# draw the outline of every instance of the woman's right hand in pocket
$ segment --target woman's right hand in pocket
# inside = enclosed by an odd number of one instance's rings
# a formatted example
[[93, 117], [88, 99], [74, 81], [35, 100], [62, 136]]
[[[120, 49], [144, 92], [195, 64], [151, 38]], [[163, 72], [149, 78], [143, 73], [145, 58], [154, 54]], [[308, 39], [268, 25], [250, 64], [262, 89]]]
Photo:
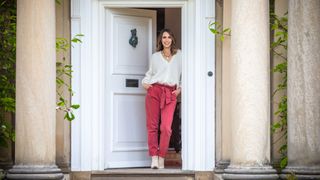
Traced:
[[150, 84], [143, 83], [143, 86], [145, 90], [147, 90], [153, 86]]

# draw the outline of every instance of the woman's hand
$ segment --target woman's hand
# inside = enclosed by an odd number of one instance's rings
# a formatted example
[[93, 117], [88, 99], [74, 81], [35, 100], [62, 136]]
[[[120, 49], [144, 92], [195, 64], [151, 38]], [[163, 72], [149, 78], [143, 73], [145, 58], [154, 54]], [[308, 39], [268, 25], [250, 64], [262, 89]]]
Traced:
[[172, 91], [172, 94], [175, 94], [176, 98], [181, 92], [181, 88], [177, 88], [176, 90]]
[[145, 90], [147, 90], [153, 86], [150, 84], [143, 83], [143, 86]]

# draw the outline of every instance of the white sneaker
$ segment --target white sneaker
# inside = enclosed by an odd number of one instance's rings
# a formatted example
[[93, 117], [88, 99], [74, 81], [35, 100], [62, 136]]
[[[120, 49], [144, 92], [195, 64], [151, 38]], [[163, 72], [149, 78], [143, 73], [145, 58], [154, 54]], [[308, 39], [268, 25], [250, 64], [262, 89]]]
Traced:
[[160, 157], [159, 158], [159, 163], [158, 161], [159, 165], [158, 168], [160, 169], [164, 169], [164, 158]]
[[153, 169], [158, 169], [159, 167], [159, 165], [158, 156], [152, 156], [152, 160], [151, 167]]

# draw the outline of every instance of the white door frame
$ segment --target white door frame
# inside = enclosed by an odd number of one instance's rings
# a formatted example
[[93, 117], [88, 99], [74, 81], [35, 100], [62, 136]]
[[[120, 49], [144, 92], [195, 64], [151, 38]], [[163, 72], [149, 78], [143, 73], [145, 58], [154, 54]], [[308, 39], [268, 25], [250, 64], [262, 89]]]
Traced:
[[[79, 103], [82, 107], [75, 112], [76, 118], [72, 123], [71, 144], [71, 171], [79, 171], [104, 170], [104, 143], [106, 143], [104, 137], [104, 122], [106, 109], [104, 92], [105, 86], [105, 77], [104, 42], [105, 8], [146, 7], [181, 8], [182, 18], [181, 33], [183, 58], [182, 69], [182, 170], [189, 170], [206, 171], [214, 169], [215, 159], [215, 56], [214, 37], [207, 28], [210, 21], [214, 21], [215, 7], [215, 0], [209, 0], [101, 0], [71, 0], [71, 31], [72, 37], [76, 34], [81, 33], [85, 35], [82, 39], [83, 43], [80, 45], [75, 45], [71, 53], [72, 63], [74, 72], [72, 82], [73, 89], [76, 93], [72, 99], [73, 103]], [[212, 71], [214, 76], [208, 77], [207, 72]]]

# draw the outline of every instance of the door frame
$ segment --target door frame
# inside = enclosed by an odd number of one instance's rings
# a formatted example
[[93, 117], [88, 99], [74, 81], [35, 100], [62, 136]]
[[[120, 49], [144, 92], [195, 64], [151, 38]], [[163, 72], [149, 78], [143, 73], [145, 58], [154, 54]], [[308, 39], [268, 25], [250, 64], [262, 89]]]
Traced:
[[[72, 98], [72, 102], [81, 104], [81, 108], [75, 112], [76, 119], [72, 122], [71, 131], [71, 171], [81, 171], [104, 170], [104, 147], [105, 140], [104, 131], [105, 94], [104, 96], [105, 82], [105, 77], [104, 42], [105, 8], [135, 8], [139, 7], [170, 8], [181, 8], [181, 20], [182, 58], [183, 58], [182, 69], [182, 170], [188, 170], [209, 171], [214, 169], [215, 159], [215, 47], [214, 35], [208, 29], [208, 23], [214, 21], [215, 9], [215, 0], [100, 0], [71, 0], [71, 36], [81, 33], [85, 35], [82, 39], [83, 43], [74, 46], [71, 51], [71, 60], [74, 72], [72, 82], [73, 89], [76, 93]], [[211, 70], [213, 74], [210, 78], [207, 74]]]

